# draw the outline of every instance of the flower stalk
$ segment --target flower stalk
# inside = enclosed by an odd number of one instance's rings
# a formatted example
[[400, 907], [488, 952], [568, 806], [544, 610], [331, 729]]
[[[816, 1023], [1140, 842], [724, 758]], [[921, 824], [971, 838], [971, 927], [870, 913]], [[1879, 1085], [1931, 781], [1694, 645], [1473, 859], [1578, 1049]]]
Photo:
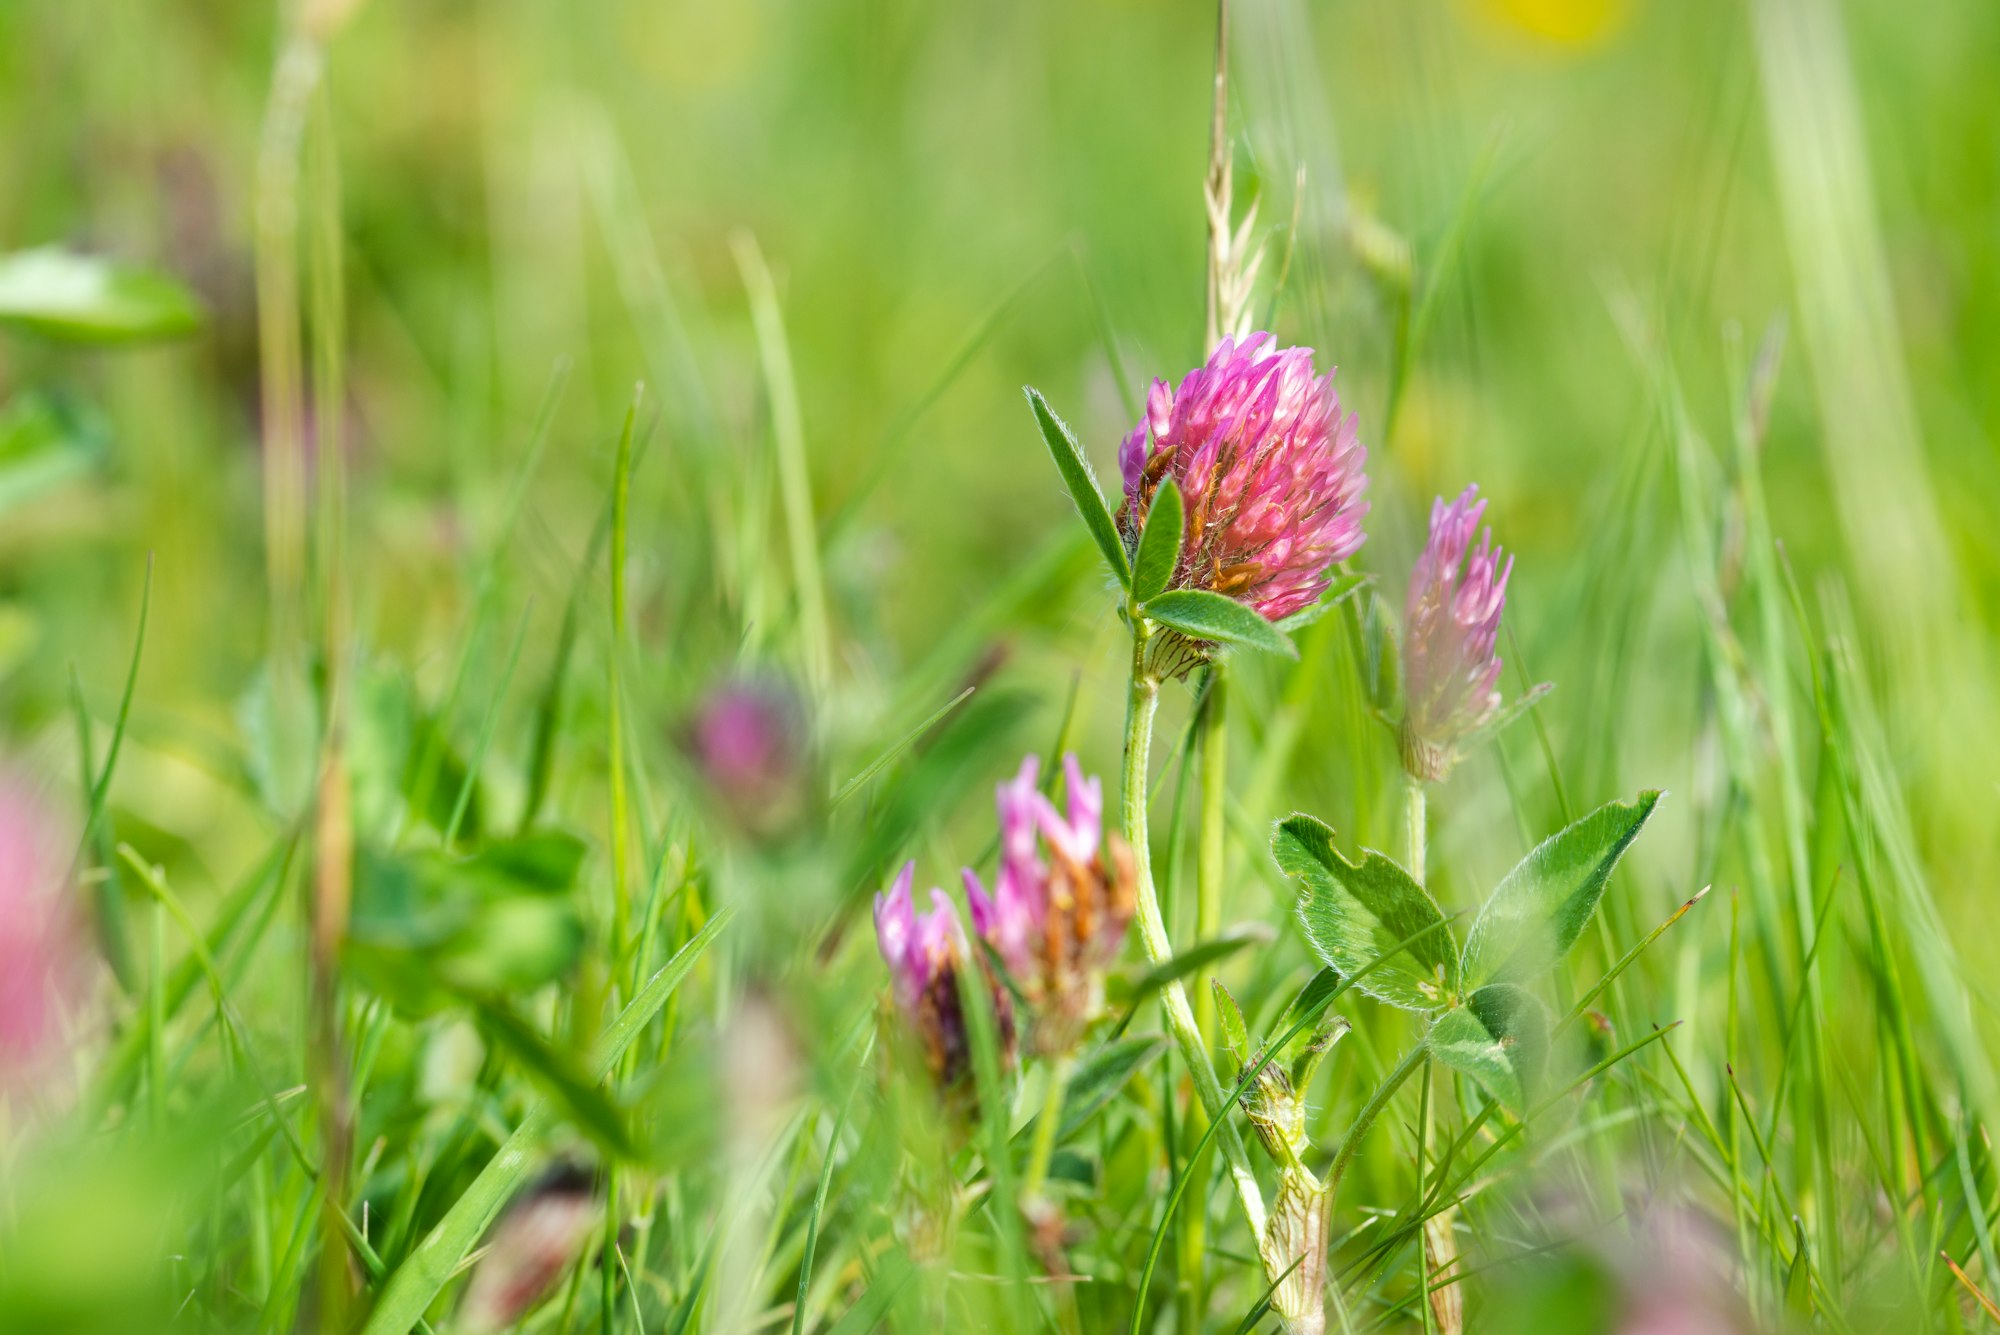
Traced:
[[[1136, 872], [1136, 919], [1145, 956], [1155, 965], [1167, 963], [1173, 953], [1152, 876], [1146, 799], [1151, 737], [1158, 704], [1160, 681], [1147, 670], [1148, 643], [1153, 631], [1136, 607], [1129, 610], [1134, 628], [1132, 669], [1129, 693], [1121, 813], [1121, 832], [1131, 848]], [[1207, 1117], [1222, 1121], [1216, 1132], [1252, 1237], [1261, 1244], [1265, 1234], [1266, 1207], [1238, 1129], [1226, 1116], [1225, 1096], [1212, 1065], [1182, 982], [1174, 979], [1161, 991], [1161, 1006]]]

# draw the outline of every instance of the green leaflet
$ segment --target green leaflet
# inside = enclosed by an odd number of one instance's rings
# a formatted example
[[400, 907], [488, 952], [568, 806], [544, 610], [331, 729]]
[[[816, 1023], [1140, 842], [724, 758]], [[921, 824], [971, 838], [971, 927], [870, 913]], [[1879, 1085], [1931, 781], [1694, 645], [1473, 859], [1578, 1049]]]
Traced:
[[1084, 452], [1066, 423], [1054, 414], [1038, 391], [1026, 386], [1025, 391], [1046, 444], [1079, 513], [1121, 587], [1131, 587], [1132, 575], [1125, 549]]
[[1133, 571], [1132, 594], [1142, 604], [1157, 597], [1166, 590], [1176, 567], [1183, 542], [1184, 528], [1184, 504], [1178, 484], [1170, 477], [1163, 480], [1152, 502], [1138, 546]]
[[0, 325], [60, 341], [100, 345], [177, 337], [200, 328], [202, 311], [194, 296], [176, 279], [56, 247], [44, 247], [0, 256]]
[[1535, 848], [1502, 880], [1478, 915], [1467, 940], [1461, 971], [1465, 986], [1475, 989], [1491, 982], [1521, 982], [1547, 971], [1571, 948], [1597, 906], [1612, 870], [1650, 815], [1662, 794], [1647, 790], [1633, 803], [1613, 802], [1570, 825]]
[[1463, 1004], [1441, 1013], [1426, 1036], [1425, 1044], [1439, 1062], [1476, 1080], [1489, 1094], [1518, 1115], [1525, 1112], [1538, 1093], [1547, 1065], [1550, 1029], [1545, 1008], [1530, 992], [1507, 984], [1492, 984], [1477, 990]]
[[1196, 640], [1252, 647], [1296, 659], [1299, 652], [1287, 636], [1253, 609], [1224, 595], [1205, 590], [1178, 589], [1161, 594], [1142, 605], [1146, 617]]
[[1437, 927], [1409, 946], [1407, 959], [1383, 964], [1355, 985], [1377, 999], [1412, 1010], [1431, 1010], [1445, 1004], [1460, 991], [1456, 945], [1436, 903], [1402, 868], [1382, 854], [1367, 850], [1359, 864], [1349, 862], [1333, 845], [1333, 831], [1312, 816], [1296, 814], [1278, 824], [1271, 847], [1278, 865], [1299, 887], [1298, 915], [1312, 948], [1324, 963], [1350, 979], [1392, 952], [1402, 941]]

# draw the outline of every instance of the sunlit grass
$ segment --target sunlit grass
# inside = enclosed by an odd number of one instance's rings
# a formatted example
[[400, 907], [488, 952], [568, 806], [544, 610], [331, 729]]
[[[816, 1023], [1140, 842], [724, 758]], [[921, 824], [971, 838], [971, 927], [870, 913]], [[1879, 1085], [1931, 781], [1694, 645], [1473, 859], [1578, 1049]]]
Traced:
[[[1220, 232], [1202, 213], [1215, 16], [1106, 3], [980, 11], [914, 6], [419, 10], [382, 4], [144, 12], [100, 32], [79, 6], [25, 5], [1, 17], [0, 117], [18, 151], [0, 190], [0, 755], [59, 828], [85, 981], [61, 999], [35, 1064], [0, 1064], [0, 1330], [712, 1331], [1265, 1330], [1400, 1331], [1623, 1331], [1673, 1312], [1701, 1329], [1972, 1330], [1993, 1319], [1996, 1077], [1983, 894], [1996, 873], [1993, 654], [1992, 302], [1990, 15], [1948, 5], [1917, 25], [1835, 2], [1313, 5], [1238, 3], [1225, 105]], [[1369, 446], [1368, 536], [1317, 608], [1276, 628], [1224, 596], [1168, 586], [1179, 522], [1121, 536], [1117, 449], [1153, 379], [1199, 364], [1205, 319], [1316, 347]], [[911, 859], [920, 891], [999, 861], [991, 792], [1032, 752], [1104, 779], [1106, 822], [1144, 852], [1137, 923], [1073, 1049], [1015, 1056], [1029, 1002], [962, 971], [962, 1078], [941, 1092], [890, 992], [868, 907]], [[1516, 566], [1498, 649], [1515, 714], [1429, 786], [1405, 780], [1399, 642], [1429, 500], [1475, 483]], [[1555, 944], [1497, 933], [1482, 907], [1532, 900], [1521, 860], [1559, 830], [1585, 895], [1549, 912]], [[698, 725], [723, 698], [763, 711], [772, 737], [722, 757]], [[1324, 1246], [1285, 1252], [1301, 1198], [1324, 1189]], [[1196, 635], [1233, 646], [1216, 667], [1173, 658]], [[1296, 1130], [1258, 1128], [1294, 1092]]]

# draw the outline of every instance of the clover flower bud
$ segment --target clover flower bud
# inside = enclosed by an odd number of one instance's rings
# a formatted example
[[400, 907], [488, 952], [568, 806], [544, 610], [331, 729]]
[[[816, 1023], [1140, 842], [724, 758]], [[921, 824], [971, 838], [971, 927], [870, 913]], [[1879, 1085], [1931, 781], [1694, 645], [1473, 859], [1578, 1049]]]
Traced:
[[1180, 555], [1168, 587], [1219, 591], [1275, 622], [1313, 603], [1330, 583], [1329, 569], [1362, 546], [1366, 451], [1359, 441], [1355, 414], [1342, 415], [1331, 372], [1316, 376], [1311, 348], [1279, 348], [1271, 334], [1254, 333], [1241, 340], [1223, 339], [1204, 366], [1189, 373], [1176, 389], [1155, 380], [1142, 418], [1119, 450], [1125, 497], [1116, 518], [1128, 550], [1134, 550], [1161, 482], [1171, 475], [1182, 493], [1186, 513]]
[[1403, 658], [1406, 705], [1401, 734], [1403, 765], [1415, 779], [1440, 781], [1456, 763], [1460, 744], [1488, 724], [1499, 709], [1501, 661], [1495, 651], [1513, 561], [1492, 546], [1490, 528], [1482, 535], [1477, 550], [1468, 553], [1486, 503], [1478, 498], [1475, 484], [1449, 505], [1440, 498], [1433, 504], [1427, 543], [1413, 570], [1406, 606]]

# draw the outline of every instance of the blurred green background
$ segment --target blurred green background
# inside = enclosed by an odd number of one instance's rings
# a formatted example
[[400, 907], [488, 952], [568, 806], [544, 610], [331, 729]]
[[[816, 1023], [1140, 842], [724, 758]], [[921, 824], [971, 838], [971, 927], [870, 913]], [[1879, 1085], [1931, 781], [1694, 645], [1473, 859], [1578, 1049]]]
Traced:
[[[1131, 1], [368, 1], [318, 6], [331, 34], [306, 148], [308, 195], [337, 175], [348, 334], [339, 448], [351, 469], [349, 580], [359, 653], [436, 706], [469, 634], [480, 637], [464, 699], [497, 696], [514, 627], [526, 627], [518, 681], [542, 681], [609, 482], [618, 425], [639, 381], [649, 433], [633, 483], [634, 694], [648, 746], [663, 757], [689, 700], [734, 665], [784, 657], [791, 608], [768, 366], [745, 289], [759, 252], [776, 278], [835, 633], [835, 747], [864, 758], [987, 666], [1034, 698], [1019, 744], [1052, 734], [1074, 672], [1091, 768], [1114, 770], [1124, 665], [1116, 622], [1019, 395], [1032, 382], [1076, 424], [1104, 477], [1146, 382], [1199, 361], [1213, 6]], [[1648, 877], [1611, 916], [1627, 941], [1703, 884], [1747, 875], [1733, 815], [1765, 793], [1784, 740], [1747, 757], [1729, 750], [1710, 675], [1752, 613], [1703, 601], [1733, 591], [1746, 559], [1732, 430], [1758, 348], [1777, 354], [1758, 460], [1771, 523], [1811, 620], [1858, 654], [1911, 858], [1894, 864], [1919, 959], [1973, 996], [1966, 1030], [1932, 1017], [1969, 1099], [1990, 1098], [1987, 902], [2000, 862], [1996, 617], [2000, 619], [2000, 5], [1849, 0], [1240, 0], [1231, 67], [1238, 197], [1256, 196], [1279, 335], [1318, 348], [1370, 448], [1370, 539], [1360, 558], [1394, 608], [1432, 495], [1480, 483], [1497, 539], [1516, 555], [1508, 676], [1559, 684], [1544, 706], [1438, 798], [1445, 900], [1495, 878], [1557, 815], [1550, 760], [1580, 808], [1651, 785], [1681, 793], [1637, 855]], [[79, 351], [0, 331], [0, 406], [32, 394], [62, 407], [61, 468], [0, 501], [0, 718], [14, 754], [75, 777], [70, 670], [101, 724], [116, 711], [150, 554], [154, 593], [130, 736], [113, 797], [118, 835], [165, 864], [197, 905], [248, 867], [269, 838], [270, 737], [258, 704], [266, 637], [253, 194], [281, 21], [269, 3], [0, 3], [0, 252], [59, 242], [180, 276], [208, 310], [198, 335], [155, 347]], [[1365, 843], [1395, 830], [1393, 746], [1357, 704], [1353, 650], [1328, 634], [1298, 677], [1245, 665], [1246, 817], [1306, 806]], [[1714, 1010], [1728, 915], [1712, 914], [1657, 976], [1657, 1019]], [[503, 699], [486, 800], [516, 805], [533, 700]], [[559, 361], [575, 368], [517, 526], [505, 524], [538, 407]], [[587, 740], [559, 767], [556, 808], [599, 829], [600, 741]], [[1779, 666], [1809, 733], [1812, 653]], [[1022, 594], [991, 621], [965, 619], [1012, 579]], [[983, 818], [985, 772], [964, 777], [968, 829]], [[1246, 872], [1242, 916], [1272, 916], [1273, 900]]]
[[[554, 553], [588, 530], [619, 409], [644, 379], [663, 425], [638, 485], [647, 498], [645, 560], [674, 566], [698, 553], [703, 504], [766, 430], [733, 234], [747, 228], [780, 276], [814, 487], [842, 622], [876, 671], [937, 638], [966, 600], [1066, 522], [1017, 396], [1032, 381], [1077, 420], [1103, 466], [1130, 416], [1119, 392], [1197, 360], [1211, 9], [1203, 4], [748, 3], [359, 4], [331, 44], [326, 90], [341, 182], [350, 310], [348, 427], [361, 633], [421, 668], [462, 626], [465, 569], [515, 474], [533, 411], [559, 357], [578, 366], [530, 512], [525, 580], [552, 583], [536, 615], [560, 615]], [[1261, 196], [1272, 266], [1292, 251], [1275, 323], [1334, 362], [1373, 453], [1373, 567], [1401, 568], [1430, 495], [1480, 481], [1502, 540], [1520, 555], [1515, 624], [1538, 676], [1589, 648], [1545, 615], [1595, 541], [1593, 497], [1611, 490], [1658, 426], [1643, 370], [1620, 333], [1616, 307], [1632, 304], [1722, 437], [1728, 326], [1751, 343], [1793, 309], [1796, 273], [1774, 155], [1814, 159], [1816, 113], [1769, 107], [1752, 9], [1724, 1], [1371, 4], [1244, 4], [1235, 40], [1236, 144]], [[86, 478], [10, 510], [0, 535], [0, 594], [38, 630], [29, 649], [9, 640], [5, 711], [22, 727], [61, 713], [69, 661], [99, 698], [115, 691], [147, 551], [159, 564], [141, 714], [225, 722], [262, 648], [251, 189], [277, 34], [271, 4], [15, 4], [0, 13], [0, 245], [71, 242], [183, 275], [212, 313], [201, 337], [159, 350], [59, 356], [15, 339], [0, 345], [0, 383], [59, 387], [102, 419], [103, 451]], [[1990, 5], [1791, 5], [1832, 15], [1846, 39], [1802, 57], [1853, 97], [1871, 253], [1834, 262], [1860, 284], [1878, 264], [1894, 299], [1870, 347], [1915, 413], [1904, 438], [1857, 440], [1933, 497], [1930, 515], [1888, 516], [1876, 536], [1935, 520], [1933, 557], [1908, 579], [1956, 583], [1944, 620], [1980, 644], [1995, 609], [1996, 239], [2000, 110], [1990, 95], [2000, 18]], [[1793, 321], [1765, 453], [1775, 526], [1804, 577], [1877, 559], [1838, 519], [1826, 407], [1863, 416], [1872, 390]], [[1622, 711], [1686, 710], [1666, 627]], [[1570, 695], [1548, 711], [1556, 734], [1608, 725], [1611, 704]], [[1410, 305], [1428, 305], [1392, 429], [1384, 419]], [[160, 797], [161, 828], [193, 837], [218, 816], [209, 803]], [[1686, 614], [1670, 587], [1644, 622]], [[1648, 487], [1647, 509], [1668, 514], [1672, 486]], [[1686, 763], [1671, 732], [1649, 759]]]

